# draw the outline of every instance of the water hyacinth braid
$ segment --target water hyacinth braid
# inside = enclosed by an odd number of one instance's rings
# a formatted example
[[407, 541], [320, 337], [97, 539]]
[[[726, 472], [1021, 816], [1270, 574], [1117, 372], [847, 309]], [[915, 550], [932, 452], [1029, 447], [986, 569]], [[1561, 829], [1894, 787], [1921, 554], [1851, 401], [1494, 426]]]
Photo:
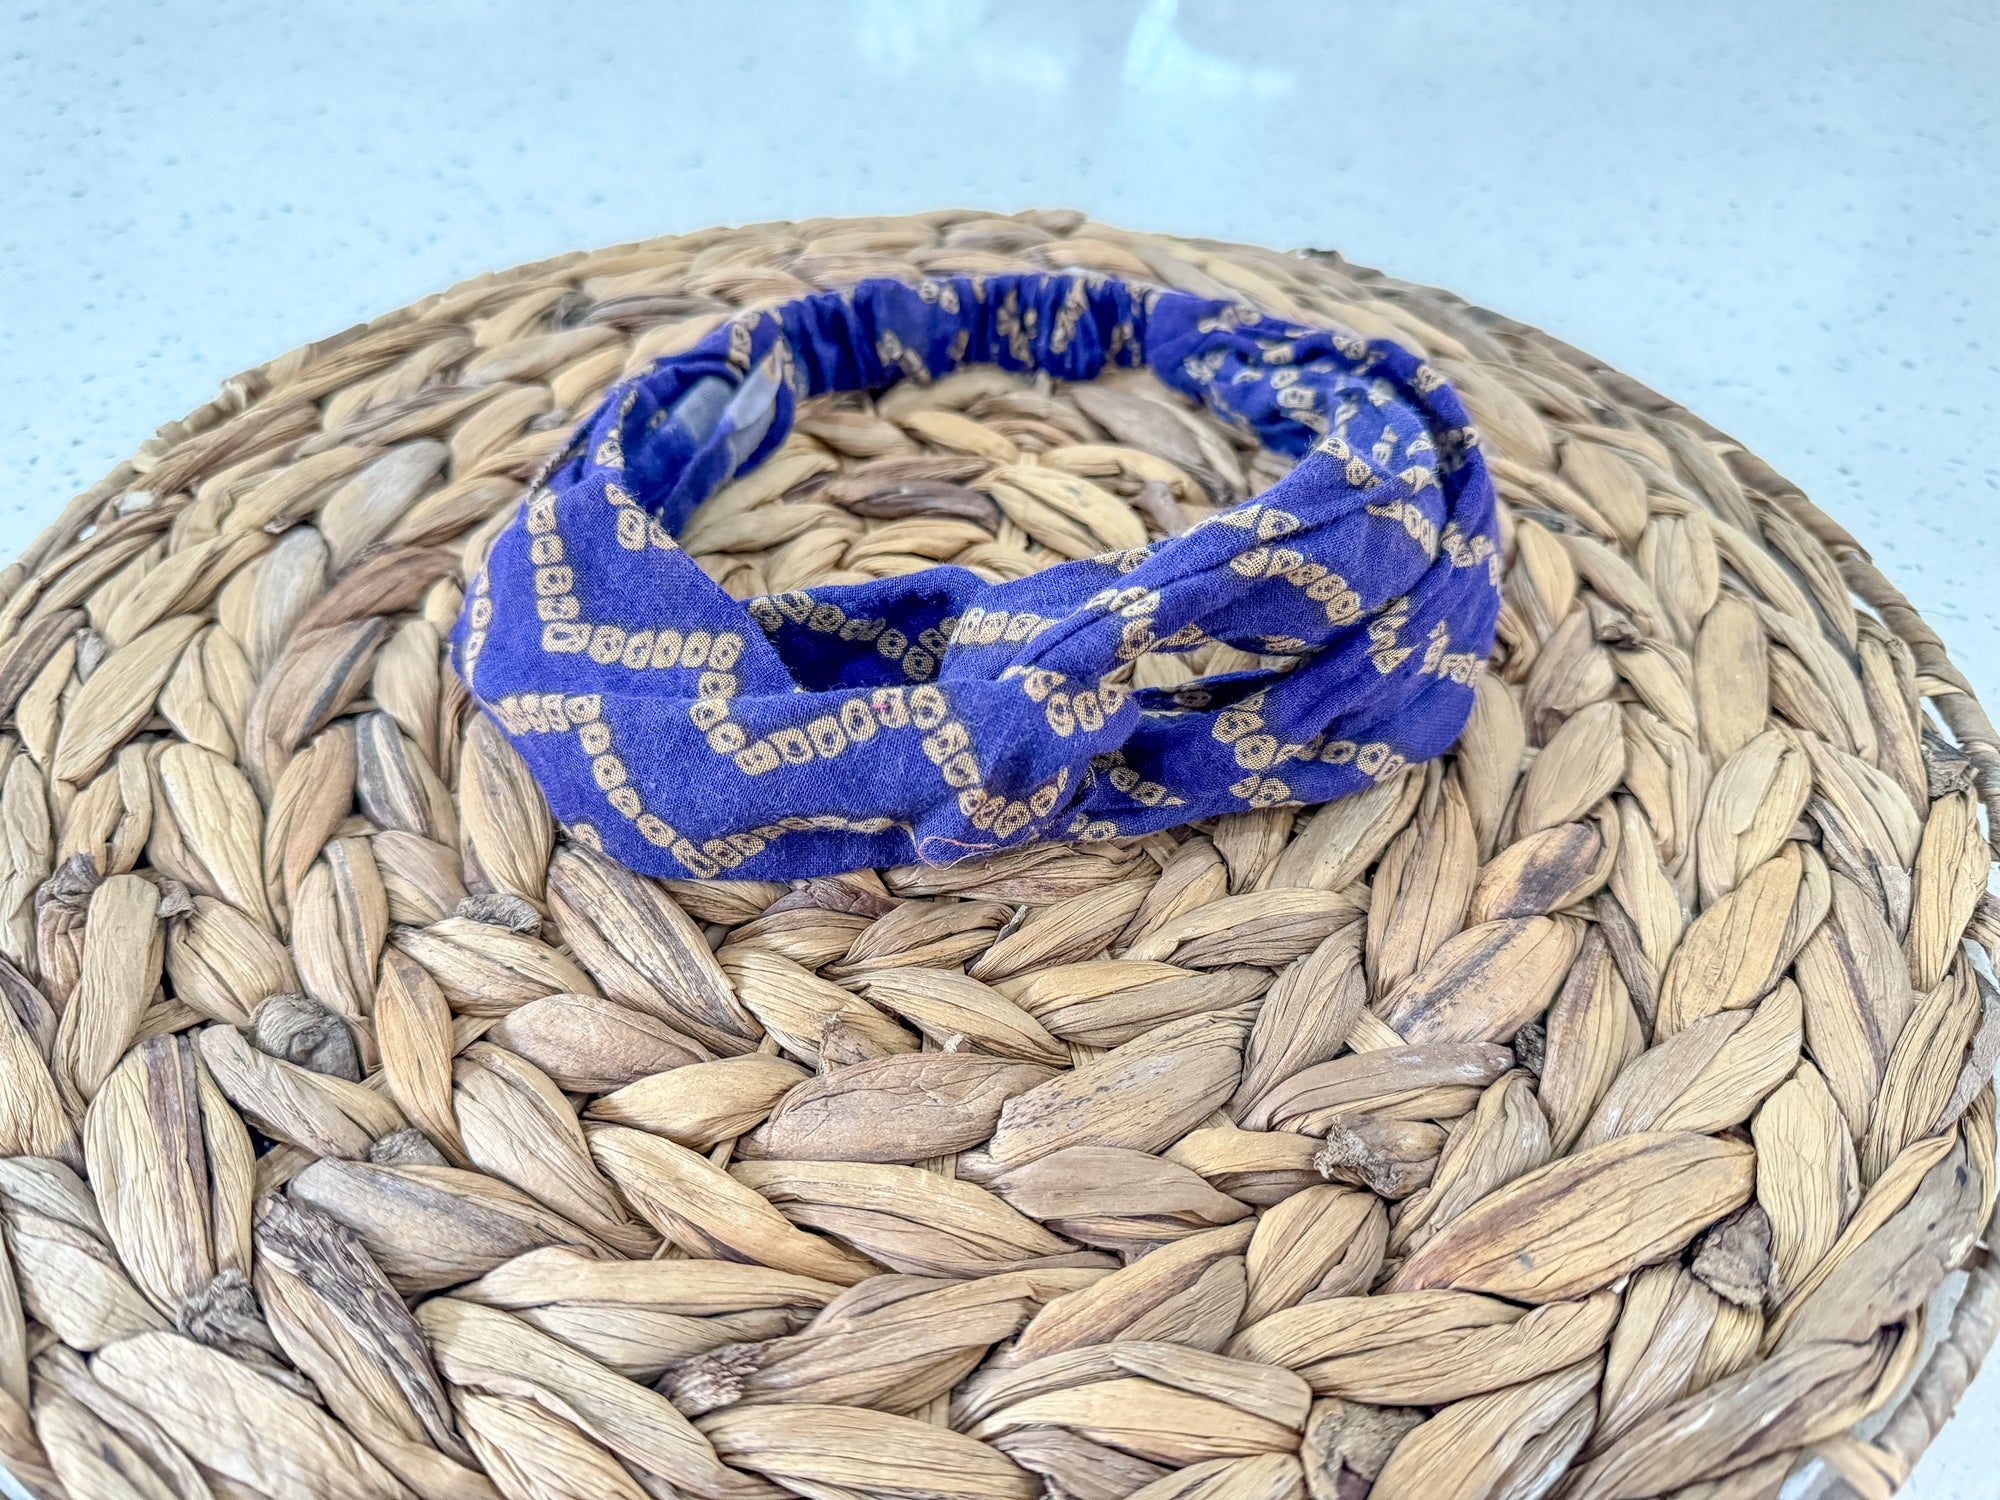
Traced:
[[[1492, 487], [1464, 409], [1439, 374], [1396, 344], [1272, 319], [1239, 304], [1090, 275], [1020, 274], [864, 282], [739, 317], [613, 389], [492, 549], [454, 634], [456, 664], [477, 699], [515, 744], [571, 835], [648, 875], [782, 879], [914, 862], [944, 864], [1039, 839], [1127, 837], [1245, 808], [1331, 801], [1446, 751], [1466, 721], [1500, 608]], [[1143, 368], [1265, 446], [1299, 461], [1271, 490], [1150, 542], [1136, 515], [1122, 515], [1102, 551], [1000, 583], [959, 568], [733, 600], [673, 541], [698, 505], [781, 446], [801, 399], [935, 379], [974, 363], [1089, 382], [1109, 366]], [[1209, 676], [1169, 691], [1129, 685], [1138, 657], [1221, 643], [1261, 657], [1261, 668]]]
[[[1738, 440], [1548, 333], [1337, 257], [1126, 232], [1075, 213], [961, 211], [706, 230], [490, 273], [244, 371], [83, 493], [0, 577], [0, 1463], [33, 1496], [252, 1494], [285, 1500], [516, 1496], [1216, 1500], [1776, 1500], [1782, 1491], [1883, 1497], [1907, 1478], [2000, 1334], [1995, 1107], [2000, 926], [1987, 833], [2000, 825], [2000, 735], [1935, 631], [1846, 531]], [[1430, 574], [1381, 506], [1409, 498], [1482, 591], [1473, 465], [1403, 479], [1462, 446], [1417, 365], [1296, 327], [1392, 338], [1450, 380], [1491, 481], [1505, 597], [1463, 730], [1437, 758], [1380, 775], [1414, 731], [1372, 704], [1456, 694], [1457, 624], [1428, 674]], [[669, 872], [779, 856], [906, 860], [939, 827], [998, 854], [801, 880], [644, 878], [585, 846], [623, 836]], [[480, 692], [572, 775], [561, 839], [539, 785], [443, 647], [509, 525], [481, 614]], [[1075, 768], [1036, 845], [1012, 777], [1067, 744]], [[1382, 778], [1319, 808], [1253, 807], [1229, 791], [1357, 772]], [[1371, 539], [1414, 580], [1394, 612], [1345, 559]], [[1067, 839], [1069, 824], [1191, 816], [1206, 804], [1239, 809], [1137, 838]], [[796, 401], [798, 388], [889, 380], [910, 348], [941, 377]], [[1089, 600], [1144, 578], [1162, 602], [1130, 619]], [[1225, 541], [1192, 606], [1165, 573]], [[1078, 585], [1031, 607], [1015, 581], [1066, 568]], [[1108, 678], [1133, 733], [1099, 752]], [[1210, 644], [1120, 657], [1193, 621]], [[1294, 458], [1331, 433], [1347, 461]], [[884, 819], [865, 839], [819, 820]]]

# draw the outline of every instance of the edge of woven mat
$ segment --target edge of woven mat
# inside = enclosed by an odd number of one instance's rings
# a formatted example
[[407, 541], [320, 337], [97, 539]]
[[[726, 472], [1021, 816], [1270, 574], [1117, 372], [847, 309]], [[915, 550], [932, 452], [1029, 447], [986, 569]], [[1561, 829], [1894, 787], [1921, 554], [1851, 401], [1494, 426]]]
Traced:
[[[1785, 511], [1827, 548], [1848, 587], [1911, 649], [1920, 670], [1949, 684], [1957, 691], [1929, 698], [1972, 763], [1988, 817], [1988, 843], [2000, 854], [2000, 738], [1969, 680], [1954, 664], [1942, 639], [1877, 565], [1865, 547], [1798, 487], [1740, 441], [1654, 389], [1543, 330], [1469, 302], [1446, 289], [1402, 283], [1453, 306], [1488, 329], [1533, 346], [1581, 372], [1622, 403], [1685, 426], [1721, 448], [1726, 464], [1749, 491]], [[2000, 1335], [2000, 1260], [1992, 1248], [2000, 1238], [2000, 1206], [1996, 1206], [1964, 1270], [1968, 1279], [1954, 1302], [1949, 1326], [1870, 1441], [1899, 1467], [1898, 1490], [1955, 1410]], [[1811, 1492], [1835, 1500], [1865, 1500], [1856, 1485], [1837, 1473]], [[1365, 280], [1394, 280], [1330, 251], [1304, 250], [1301, 255], [1332, 262]]]

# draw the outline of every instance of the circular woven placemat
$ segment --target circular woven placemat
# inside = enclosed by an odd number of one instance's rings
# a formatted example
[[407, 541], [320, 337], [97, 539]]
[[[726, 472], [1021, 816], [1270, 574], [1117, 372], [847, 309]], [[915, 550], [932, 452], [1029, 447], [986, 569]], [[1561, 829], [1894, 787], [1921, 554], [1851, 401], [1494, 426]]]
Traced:
[[[1978, 810], [2000, 783], [1993, 730], [1938, 640], [1850, 538], [1759, 460], [1669, 402], [1536, 331], [1340, 261], [1118, 232], [1065, 213], [953, 214], [714, 231], [558, 260], [483, 278], [243, 375], [76, 501], [0, 580], [0, 1221], [0, 1460], [39, 1495], [1070, 1498], [1766, 1497], [1815, 1459], [1862, 1495], [1887, 1496], [1946, 1417], [1995, 1335], [1993, 1005], [1983, 949], [2000, 942]], [[642, 881], [560, 837], [518, 759], [468, 705], [441, 652], [465, 576], [536, 470], [611, 382], [744, 309], [876, 275], [1060, 267], [1168, 284], [1406, 343], [1452, 379], [1473, 413], [1502, 495], [1507, 605], [1477, 710], [1455, 754], [1342, 804], [1251, 811], [1146, 839], [780, 885]], [[1270, 484], [1284, 467], [1141, 376], [1073, 387], [989, 371], [811, 406], [780, 455], [709, 503], [682, 542], [736, 596], [957, 563], [1005, 578], [1057, 561], [1078, 527], [996, 471], [1052, 465], [1168, 532]], [[1248, 663], [1215, 649], [1140, 663], [1142, 682]]]

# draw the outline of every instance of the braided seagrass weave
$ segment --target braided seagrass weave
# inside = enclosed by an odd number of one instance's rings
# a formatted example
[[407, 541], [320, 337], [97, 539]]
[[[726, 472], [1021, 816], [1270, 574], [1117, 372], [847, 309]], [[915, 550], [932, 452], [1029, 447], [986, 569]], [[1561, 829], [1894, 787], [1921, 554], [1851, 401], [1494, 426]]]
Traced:
[[[1982, 1246], [1995, 1205], [1993, 904], [1978, 803], [2000, 789], [2000, 746], [1941, 644], [1850, 538], [1765, 465], [1682, 410], [1537, 332], [1338, 260], [1120, 233], [1067, 214], [942, 215], [724, 230], [571, 257], [481, 279], [244, 375], [77, 501], [0, 579], [0, 1462], [37, 1495], [988, 1500], [1495, 1500], [1767, 1497], [1815, 1461], [1859, 1495], [1889, 1495], [1950, 1411], [1994, 1337], [2000, 1284]], [[1272, 806], [1145, 836], [782, 883], [641, 879], [558, 832], [527, 770], [443, 662], [463, 588], [534, 476], [610, 384], [750, 309], [885, 275], [1073, 270], [1245, 301], [1281, 318], [1391, 339], [1432, 362], [1470, 410], [1499, 495], [1505, 594], [1495, 652], [1456, 750], [1319, 809]], [[680, 544], [737, 599], [954, 564], [997, 582], [1091, 553], [1116, 532], [1179, 533], [1288, 469], [1140, 371], [1074, 386], [986, 368], [805, 406], [780, 450], [693, 515]], [[1135, 688], [1272, 664], [1214, 645], [1136, 663]]]

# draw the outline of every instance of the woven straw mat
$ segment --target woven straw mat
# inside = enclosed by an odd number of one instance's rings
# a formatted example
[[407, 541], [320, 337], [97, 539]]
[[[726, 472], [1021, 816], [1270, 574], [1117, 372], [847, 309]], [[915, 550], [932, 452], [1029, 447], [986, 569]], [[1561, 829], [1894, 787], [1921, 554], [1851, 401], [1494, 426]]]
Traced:
[[[2000, 1288], [1980, 1246], [1995, 1205], [1993, 903], [1980, 800], [2000, 790], [1994, 731], [1937, 638], [1845, 532], [1755, 457], [1671, 403], [1537, 331], [1340, 260], [1117, 232], [1068, 213], [952, 214], [705, 231], [489, 275], [244, 374], [81, 497], [0, 578], [0, 711], [0, 1460], [37, 1496], [1023, 1500], [1474, 1500], [1768, 1497], [1808, 1465], [1858, 1495], [1887, 1497], [1943, 1422], [1994, 1336]], [[640, 880], [560, 837], [522, 763], [469, 705], [441, 650], [467, 575], [535, 472], [610, 384], [746, 309], [887, 273], [1095, 270], [1403, 342], [1447, 374], [1474, 415], [1500, 491], [1506, 580], [1499, 644], [1456, 753], [1342, 803], [1241, 812], [1166, 835], [784, 884]], [[956, 563], [1005, 579], [1059, 560], [1073, 522], [993, 499], [1002, 467], [1054, 464], [1168, 532], [1271, 484], [1286, 467], [1138, 374], [1074, 387], [989, 370], [810, 404], [780, 454], [707, 504], [682, 541], [736, 597]], [[1215, 647], [1140, 662], [1141, 686], [1255, 663]]]

